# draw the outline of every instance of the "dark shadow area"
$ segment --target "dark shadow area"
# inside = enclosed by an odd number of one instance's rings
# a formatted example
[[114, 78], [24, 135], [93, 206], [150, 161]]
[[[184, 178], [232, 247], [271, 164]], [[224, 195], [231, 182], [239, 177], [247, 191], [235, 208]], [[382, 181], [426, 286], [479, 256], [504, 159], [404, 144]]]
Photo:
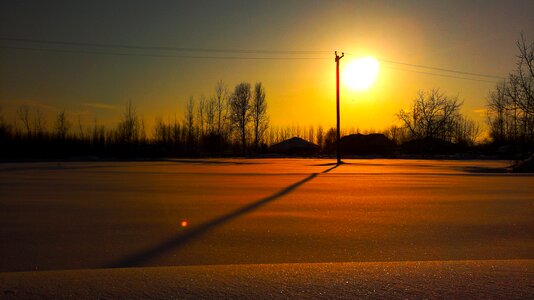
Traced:
[[[336, 166], [336, 167], [343, 164], [352, 164], [354, 163], [350, 163], [342, 161], [342, 162], [338, 164], [337, 162], [330, 163], [318, 164], [308, 165], [311, 166]], [[332, 169], [328, 169], [327, 171], [331, 170]], [[321, 172], [324, 173], [328, 173], [326, 172]]]
[[466, 172], [473, 173], [510, 173], [510, 172], [509, 168], [489, 167], [469, 166], [465, 167], [460, 167], [459, 169]]
[[261, 163], [253, 162], [232, 161], [222, 161], [194, 159], [185, 160], [183, 159], [162, 159], [162, 161], [180, 163], [192, 163], [197, 164], [218, 165], [246, 165], [259, 164]]
[[290, 193], [300, 186], [316, 177], [317, 175], [327, 173], [339, 166], [338, 164], [320, 173], [313, 173], [301, 180], [281, 190], [274, 194], [247, 205], [237, 209], [229, 213], [190, 229], [184, 233], [178, 235], [168, 241], [154, 247], [154, 248], [138, 253], [119, 261], [104, 266], [104, 268], [124, 268], [141, 266], [142, 264], [159, 255], [182, 246], [192, 240], [196, 239], [209, 232], [211, 229], [229, 222], [243, 215], [251, 212], [266, 204]]
[[342, 164], [344, 164], [342, 163], [340, 164], [334, 164], [332, 167], [321, 172], [321, 174], [324, 174], [329, 172], [334, 169], [338, 167]]

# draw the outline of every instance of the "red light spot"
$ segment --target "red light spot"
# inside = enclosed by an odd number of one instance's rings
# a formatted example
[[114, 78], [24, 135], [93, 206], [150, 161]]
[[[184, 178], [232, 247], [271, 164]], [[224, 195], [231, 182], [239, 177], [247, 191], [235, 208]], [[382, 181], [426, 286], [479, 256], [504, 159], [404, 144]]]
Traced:
[[189, 223], [187, 220], [182, 220], [184, 221], [181, 221], [181, 227], [186, 227], [190, 224]]

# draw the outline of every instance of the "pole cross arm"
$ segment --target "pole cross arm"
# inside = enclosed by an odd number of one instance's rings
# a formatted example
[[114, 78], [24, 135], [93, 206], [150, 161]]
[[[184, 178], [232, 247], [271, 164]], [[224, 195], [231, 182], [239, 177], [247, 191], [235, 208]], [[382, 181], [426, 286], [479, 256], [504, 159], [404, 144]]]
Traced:
[[344, 53], [343, 51], [341, 56], [339, 56], [337, 55], [337, 51], [335, 51], [335, 57], [336, 55], [335, 60], [337, 62], [342, 58], [344, 57]]

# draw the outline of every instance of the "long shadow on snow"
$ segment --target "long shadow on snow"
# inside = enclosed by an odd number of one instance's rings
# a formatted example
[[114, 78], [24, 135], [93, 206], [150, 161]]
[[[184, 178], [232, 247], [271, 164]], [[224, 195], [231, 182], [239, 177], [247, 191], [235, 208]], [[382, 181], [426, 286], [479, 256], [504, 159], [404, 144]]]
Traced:
[[189, 241], [200, 237], [216, 227], [224, 224], [240, 216], [251, 212], [268, 203], [288, 194], [300, 186], [316, 177], [317, 175], [327, 173], [339, 166], [337, 164], [332, 167], [320, 173], [313, 173], [301, 180], [285, 188], [274, 194], [242, 207], [234, 211], [202, 224], [187, 231], [151, 249], [138, 253], [119, 261], [103, 266], [106, 268], [126, 268], [139, 266], [153, 258], [166, 252], [184, 245]]
[[182, 163], [186, 163], [213, 165], [245, 165], [260, 164], [262, 163], [254, 162], [234, 161], [222, 160], [224, 161], [217, 160], [213, 160], [191, 159], [163, 159], [161, 160], [167, 162]]

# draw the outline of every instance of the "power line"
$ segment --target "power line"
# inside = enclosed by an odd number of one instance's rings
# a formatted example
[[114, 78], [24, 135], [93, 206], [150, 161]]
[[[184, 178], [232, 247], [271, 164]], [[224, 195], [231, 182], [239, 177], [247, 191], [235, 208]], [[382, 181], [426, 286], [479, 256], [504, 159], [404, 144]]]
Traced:
[[[108, 48], [118, 48], [123, 49], [171, 51], [188, 52], [234, 53], [245, 54], [275, 54], [298, 55], [321, 54], [331, 54], [331, 51], [313, 50], [270, 50], [248, 49], [233, 49], [211, 48], [181, 47], [157, 46], [149, 46], [125, 44], [116, 44], [94, 43], [76, 42], [52, 40], [29, 39], [6, 37], [0, 37], [0, 41], [31, 43], [70, 46]], [[407, 66], [451, 73], [481, 77], [496, 79], [504, 79], [503, 77], [489, 74], [484, 74], [431, 66], [382, 59], [378, 59], [380, 62]], [[156, 57], [171, 57], [194, 58], [200, 58], [215, 59], [220, 58], [217, 56], [198, 56], [194, 55], [188, 56], [175, 56], [153, 55]], [[106, 54], [105, 53], [85, 51], [83, 53]], [[137, 56], [152, 56], [152, 54], [143, 54]], [[232, 57], [231, 59], [243, 59], [240, 57]], [[346, 53], [347, 55], [356, 56], [350, 53]], [[273, 58], [258, 58], [261, 59], [275, 59]], [[108, 53], [111, 55], [117, 55], [114, 53]], [[28, 46], [25, 50], [30, 50]], [[312, 58], [315, 59], [324, 59], [322, 58]], [[289, 58], [280, 58], [284, 60]], [[255, 59], [253, 58], [244, 58], [247, 59]]]
[[411, 72], [420, 74], [436, 76], [458, 79], [475, 81], [495, 84], [497, 82], [495, 81], [488, 80], [473, 78], [463, 77], [445, 74], [434, 73], [430, 72], [426, 72], [422, 71], [405, 69], [392, 67], [390, 66], [383, 66], [386, 68], [394, 70]]
[[[56, 45], [81, 47], [106, 48], [130, 50], [148, 50], [188, 52], [226, 53], [245, 54], [265, 54], [278, 55], [280, 54], [291, 55], [287, 57], [273, 56], [247, 56], [193, 55], [158, 54], [154, 53], [133, 53], [89, 50], [83, 49], [67, 49], [15, 46], [0, 46], [0, 48], [11, 49], [65, 53], [95, 54], [98, 55], [131, 56], [171, 58], [202, 59], [252, 60], [326, 60], [331, 58], [303, 56], [301, 55], [319, 54], [330, 54], [332, 51], [306, 50], [267, 50], [207, 48], [182, 47], [150, 46], [119, 44], [89, 43], [51, 40], [26, 39], [20, 38], [0, 37], [0, 41], [13, 42], [32, 43], [48, 45]], [[378, 59], [381, 63], [400, 65], [449, 73], [495, 79], [504, 79], [504, 77], [494, 75], [470, 72], [438, 67], [382, 59]], [[484, 82], [495, 82], [493, 81], [485, 80], [413, 70], [396, 68], [399, 70], [429, 75]], [[347, 55], [356, 56], [350, 53], [346, 53]]]
[[[491, 78], [496, 79], [505, 79], [501, 76], [492, 75], [486, 74], [469, 72], [456, 70], [430, 66], [415, 64], [408, 63], [381, 59], [376, 59], [381, 62], [393, 64], [402, 65], [414, 67], [434, 70], [452, 73], [475, 76]], [[348, 55], [355, 56], [357, 56], [353, 54], [347, 53]]]
[[184, 47], [153, 46], [132, 45], [122, 44], [87, 43], [81, 42], [75, 42], [51, 40], [44, 40], [28, 39], [16, 38], [0, 37], [0, 41], [22, 42], [44, 44], [48, 44], [70, 46], [97, 47], [102, 48], [119, 48], [126, 49], [149, 50], [174, 51], [185, 52], [208, 52], [225, 53], [272, 54], [329, 54], [332, 52], [330, 51], [300, 50], [271, 50], [237, 49], [206, 48]]
[[262, 57], [240, 56], [209, 56], [187, 55], [171, 55], [159, 54], [137, 53], [127, 53], [113, 52], [103, 51], [81, 50], [56, 49], [50, 48], [37, 48], [29, 47], [7, 46], [0, 46], [0, 48], [7, 49], [25, 50], [34, 51], [65, 53], [86, 54], [108, 55], [119, 56], [134, 56], [149, 57], [172, 58], [206, 59], [215, 59], [248, 60], [325, 60], [330, 58], [312, 57]]

